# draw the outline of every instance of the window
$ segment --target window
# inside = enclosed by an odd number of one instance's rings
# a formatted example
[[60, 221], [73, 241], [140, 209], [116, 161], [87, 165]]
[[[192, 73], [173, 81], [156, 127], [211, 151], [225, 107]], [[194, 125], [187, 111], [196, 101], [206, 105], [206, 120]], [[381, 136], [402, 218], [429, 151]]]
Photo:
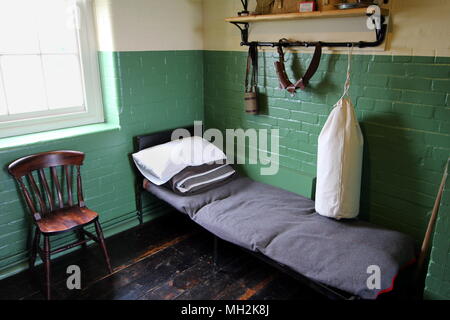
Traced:
[[92, 0], [0, 0], [0, 137], [4, 137], [93, 123], [103, 122], [103, 113], [99, 77]]

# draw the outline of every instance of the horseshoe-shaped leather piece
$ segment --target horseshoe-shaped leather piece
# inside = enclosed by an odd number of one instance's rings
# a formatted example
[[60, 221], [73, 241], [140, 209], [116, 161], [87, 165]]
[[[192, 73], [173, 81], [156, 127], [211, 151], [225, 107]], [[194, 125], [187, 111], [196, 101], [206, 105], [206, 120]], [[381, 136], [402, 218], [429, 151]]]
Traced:
[[296, 91], [298, 89], [304, 90], [307, 85], [308, 85], [309, 81], [313, 76], [317, 70], [320, 63], [321, 56], [322, 52], [322, 47], [320, 43], [315, 44], [315, 50], [310, 64], [306, 72], [303, 77], [294, 83], [290, 81], [287, 75], [284, 63], [284, 55], [281, 44], [278, 48], [279, 57], [279, 61], [274, 62], [275, 68], [278, 75], [281, 88], [285, 89], [293, 95]]

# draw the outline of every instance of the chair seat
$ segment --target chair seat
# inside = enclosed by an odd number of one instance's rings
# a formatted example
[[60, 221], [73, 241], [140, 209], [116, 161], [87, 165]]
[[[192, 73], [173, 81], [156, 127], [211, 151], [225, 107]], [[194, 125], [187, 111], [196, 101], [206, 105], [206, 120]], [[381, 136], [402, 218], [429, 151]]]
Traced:
[[55, 210], [50, 213], [46, 214], [42, 219], [35, 222], [42, 233], [55, 233], [69, 230], [90, 223], [98, 217], [97, 213], [85, 207], [73, 206], [67, 208]]

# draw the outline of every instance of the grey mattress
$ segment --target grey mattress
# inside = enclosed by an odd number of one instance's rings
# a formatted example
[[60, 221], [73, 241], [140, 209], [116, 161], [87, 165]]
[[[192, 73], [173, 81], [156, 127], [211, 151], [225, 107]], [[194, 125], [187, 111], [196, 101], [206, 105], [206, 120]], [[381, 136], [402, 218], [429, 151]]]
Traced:
[[[256, 182], [244, 177], [239, 177], [226, 184], [201, 194], [189, 196], [179, 196], [166, 188], [146, 182], [144, 187], [150, 192], [190, 217], [194, 221], [221, 238], [250, 250], [261, 253], [278, 262], [285, 265], [309, 278], [366, 299], [374, 299], [382, 292], [389, 291], [392, 287], [394, 279], [400, 269], [415, 260], [415, 243], [411, 237], [398, 232], [381, 228], [359, 220], [340, 221], [320, 216], [315, 212], [313, 201], [299, 195], [268, 185]], [[381, 289], [369, 289], [367, 285], [368, 274], [367, 268], [372, 265], [380, 266], [381, 275]]]

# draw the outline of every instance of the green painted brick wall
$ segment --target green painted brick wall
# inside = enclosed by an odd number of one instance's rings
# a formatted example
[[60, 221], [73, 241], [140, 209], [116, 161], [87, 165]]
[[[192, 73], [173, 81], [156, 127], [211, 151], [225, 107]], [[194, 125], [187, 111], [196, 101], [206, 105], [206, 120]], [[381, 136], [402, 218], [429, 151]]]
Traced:
[[[106, 234], [110, 235], [137, 224], [134, 190], [134, 176], [128, 156], [133, 150], [132, 136], [190, 124], [194, 121], [203, 119], [203, 53], [199, 51], [158, 51], [156, 52], [99, 52], [104, 102], [108, 122], [120, 122], [120, 129], [111, 130], [41, 143], [0, 150], [2, 169], [0, 173], [0, 278], [25, 268], [29, 235], [30, 220], [19, 195], [15, 182], [11, 179], [6, 170], [6, 165], [17, 158], [34, 153], [60, 149], [72, 149], [86, 152], [85, 164], [82, 169], [86, 202], [91, 209], [98, 211]], [[166, 211], [167, 207], [149, 196], [146, 202], [146, 221]], [[72, 236], [63, 236], [54, 241], [54, 246], [70, 241]]]
[[[410, 234], [418, 241], [422, 239], [446, 161], [450, 154], [450, 58], [366, 55], [354, 55], [352, 59], [352, 84], [350, 92], [365, 139], [361, 207], [361, 217], [374, 223]], [[307, 90], [298, 92], [294, 97], [279, 88], [273, 62], [279, 58], [275, 52], [264, 52], [259, 54], [259, 92], [260, 116], [248, 115], [243, 112], [243, 88], [246, 53], [229, 51], [206, 51], [204, 59], [205, 107], [205, 122], [208, 127], [229, 128], [280, 128], [280, 168], [284, 180], [281, 184], [288, 185], [305, 177], [315, 177], [316, 169], [318, 136], [333, 106], [341, 96], [346, 75], [347, 55], [323, 55], [319, 69]], [[438, 285], [448, 291], [439, 291], [441, 296], [448, 297], [450, 268], [448, 211], [447, 218], [440, 217], [434, 244], [441, 243], [440, 254], [442, 259], [434, 259], [429, 273], [428, 292], [436, 292]], [[286, 57], [288, 73], [291, 79], [298, 79], [312, 58], [310, 54], [289, 53]], [[264, 182], [272, 183], [269, 177], [265, 177]], [[297, 189], [300, 194], [310, 193], [304, 191]], [[308, 185], [314, 187], [312, 180]]]
[[[243, 111], [243, 73], [246, 55], [240, 52], [196, 51], [161, 51], [157, 52], [99, 52], [105, 106], [108, 123], [120, 123], [120, 129], [106, 131], [14, 148], [0, 150], [3, 164], [27, 154], [58, 149], [76, 149], [86, 152], [86, 163], [83, 170], [87, 203], [91, 208], [100, 212], [106, 234], [112, 234], [137, 224], [134, 200], [133, 177], [128, 155], [132, 150], [132, 136], [190, 124], [205, 117], [207, 126], [221, 128], [279, 128], [281, 137], [280, 161], [281, 167], [280, 174], [275, 178], [265, 177], [263, 181], [311, 196], [316, 167], [316, 152], [318, 135], [333, 105], [340, 97], [345, 76], [347, 56], [343, 55], [324, 55], [319, 71], [312, 80], [310, 88], [292, 97], [280, 89], [272, 66], [277, 54], [270, 53], [260, 54], [260, 102], [262, 114], [258, 116], [245, 115]], [[443, 58], [355, 55], [353, 59], [352, 85], [351, 92], [366, 140], [362, 198], [362, 217], [375, 223], [409, 233], [419, 240], [422, 236], [450, 148], [450, 58]], [[0, 172], [0, 278], [26, 267], [29, 220], [14, 184], [4, 168]], [[435, 234], [431, 266], [428, 272], [426, 294], [430, 298], [448, 297], [448, 277], [450, 266], [448, 243], [448, 189]], [[289, 76], [298, 78], [311, 57], [306, 54], [288, 54]], [[167, 207], [149, 196], [146, 202], [146, 221], [167, 211]], [[258, 179], [257, 169], [250, 168], [245, 172]], [[56, 241], [55, 246], [69, 241], [70, 237], [62, 237]]]

